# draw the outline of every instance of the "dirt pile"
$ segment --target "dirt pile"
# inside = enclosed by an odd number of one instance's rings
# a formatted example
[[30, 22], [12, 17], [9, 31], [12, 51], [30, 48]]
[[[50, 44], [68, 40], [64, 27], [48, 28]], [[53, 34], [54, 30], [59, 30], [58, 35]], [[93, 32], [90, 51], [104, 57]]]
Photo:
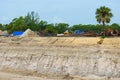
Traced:
[[36, 33], [33, 31], [29, 29], [28, 29], [19, 37], [37, 37], [38, 36], [37, 33]]
[[0, 30], [0, 35], [4, 35], [7, 34], [7, 31], [4, 31]]

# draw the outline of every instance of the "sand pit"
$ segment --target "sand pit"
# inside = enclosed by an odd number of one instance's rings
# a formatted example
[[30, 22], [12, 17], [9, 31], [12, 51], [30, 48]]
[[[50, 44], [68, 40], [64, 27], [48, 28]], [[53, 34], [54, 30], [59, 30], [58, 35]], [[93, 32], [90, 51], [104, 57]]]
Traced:
[[[120, 38], [106, 38], [104, 39], [102, 44], [100, 44], [96, 43], [101, 39], [98, 37], [48, 37], [28, 37], [22, 38], [17, 37], [13, 38], [1, 38], [0, 49], [0, 80], [118, 80], [120, 79], [120, 72], [119, 74], [120, 66], [119, 68], [120, 62]], [[6, 77], [3, 76], [8, 76]]]

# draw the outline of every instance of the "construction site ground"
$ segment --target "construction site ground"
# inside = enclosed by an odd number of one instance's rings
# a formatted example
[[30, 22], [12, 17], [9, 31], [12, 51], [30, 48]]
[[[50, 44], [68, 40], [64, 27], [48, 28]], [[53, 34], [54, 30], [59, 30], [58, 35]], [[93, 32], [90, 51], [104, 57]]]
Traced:
[[[102, 52], [102, 49], [107, 51], [109, 51], [105, 53], [115, 54], [114, 53], [120, 54], [120, 38], [118, 37], [107, 38], [103, 39], [102, 43], [101, 44], [97, 43], [102, 40], [101, 39], [100, 37], [21, 37], [0, 37], [0, 52], [6, 52], [6, 54], [10, 53], [12, 56], [12, 53], [19, 53], [23, 55], [24, 56], [26, 56], [28, 54], [33, 54], [31, 53], [37, 54], [41, 50], [45, 51], [46, 56], [47, 55], [51, 53], [53, 54], [50, 55], [65, 56], [74, 56], [74, 54], [79, 55], [79, 51], [80, 52], [81, 52], [80, 54], [85, 53], [81, 56], [86, 56], [91, 55], [92, 52], [96, 51], [95, 55], [100, 52], [98, 51], [101, 50]], [[18, 69], [13, 68], [9, 68], [9, 66], [4, 67], [3, 68], [1, 64], [0, 71], [0, 80], [120, 80], [120, 78], [118, 77], [111, 77], [111, 78], [104, 76], [100, 77], [100, 76], [90, 74], [86, 76], [70, 75], [65, 74], [61, 75], [57, 74], [43, 74], [32, 70]], [[1, 57], [4, 54], [0, 54]], [[54, 53], [52, 53], [53, 51]], [[26, 55], [24, 55], [25, 53]], [[112, 57], [111, 55], [110, 57]], [[67, 53], [64, 53], [65, 52]]]

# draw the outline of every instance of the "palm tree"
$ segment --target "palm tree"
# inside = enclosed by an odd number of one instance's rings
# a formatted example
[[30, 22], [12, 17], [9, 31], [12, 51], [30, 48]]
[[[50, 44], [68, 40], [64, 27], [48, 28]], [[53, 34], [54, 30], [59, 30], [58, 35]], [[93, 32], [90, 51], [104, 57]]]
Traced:
[[105, 23], [110, 23], [110, 18], [114, 16], [113, 15], [111, 12], [111, 9], [107, 7], [103, 6], [101, 6], [101, 7], [96, 9], [96, 18], [97, 22], [104, 24], [103, 25], [103, 34], [105, 37]]

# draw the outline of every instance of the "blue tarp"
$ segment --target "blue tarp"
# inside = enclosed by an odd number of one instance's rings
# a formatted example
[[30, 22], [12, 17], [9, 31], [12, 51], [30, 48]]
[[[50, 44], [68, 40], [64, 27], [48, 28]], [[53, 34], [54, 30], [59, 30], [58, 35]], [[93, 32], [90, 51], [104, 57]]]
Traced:
[[81, 34], [85, 32], [82, 30], [76, 30], [75, 29], [74, 34]]
[[13, 34], [13, 36], [19, 36], [23, 34], [23, 31], [14, 31]]

